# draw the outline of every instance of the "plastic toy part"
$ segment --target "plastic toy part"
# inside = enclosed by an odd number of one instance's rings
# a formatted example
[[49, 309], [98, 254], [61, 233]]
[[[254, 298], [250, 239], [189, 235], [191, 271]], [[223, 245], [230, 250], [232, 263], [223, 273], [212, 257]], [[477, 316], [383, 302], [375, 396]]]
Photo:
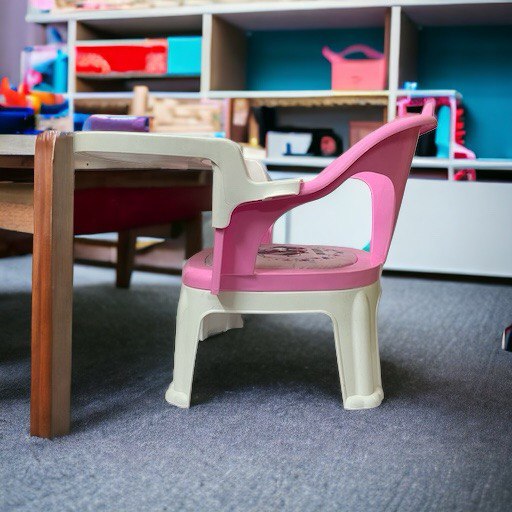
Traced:
[[437, 117], [438, 119], [438, 125], [435, 136], [435, 141], [437, 148], [437, 158], [449, 158], [450, 134], [450, 107], [444, 105], [439, 108]]
[[[313, 179], [302, 184], [298, 193], [240, 202], [237, 189], [237, 203], [224, 227], [215, 226], [214, 248], [199, 252], [188, 261], [183, 272], [183, 283], [178, 309], [173, 381], [166, 394], [166, 399], [172, 404], [182, 407], [190, 407], [192, 381], [198, 341], [204, 336], [242, 326], [237, 315], [287, 312], [300, 313], [323, 312], [332, 318], [344, 408], [349, 409], [364, 409], [378, 406], [383, 399], [376, 329], [377, 304], [380, 293], [380, 276], [389, 248], [418, 137], [436, 126], [433, 101], [427, 101], [421, 114], [398, 118], [376, 130], [353, 146]], [[349, 178], [361, 179], [370, 187], [372, 200], [372, 234], [369, 252], [348, 248], [325, 246], [276, 245], [269, 242], [269, 231], [276, 220], [290, 209], [326, 196]], [[255, 167], [249, 172], [253, 181], [261, 180], [269, 187], [268, 175]], [[219, 166], [219, 172], [224, 172], [226, 168]], [[214, 320], [208, 321], [209, 315], [214, 315]]]
[[201, 54], [202, 36], [174, 36], [168, 38], [168, 53], [167, 72], [169, 75], [182, 76], [199, 76], [201, 72]]
[[87, 118], [83, 126], [83, 131], [117, 131], [140, 132], [149, 132], [149, 117], [144, 116], [110, 115], [92, 115]]
[[[384, 54], [365, 45], [360, 44], [347, 47], [342, 52], [338, 53], [334, 52], [327, 46], [322, 49], [323, 56], [331, 63], [332, 69], [332, 90], [363, 90], [384, 89], [386, 82], [386, 60]], [[355, 53], [363, 53], [367, 58], [365, 59], [347, 59], [346, 57]]]

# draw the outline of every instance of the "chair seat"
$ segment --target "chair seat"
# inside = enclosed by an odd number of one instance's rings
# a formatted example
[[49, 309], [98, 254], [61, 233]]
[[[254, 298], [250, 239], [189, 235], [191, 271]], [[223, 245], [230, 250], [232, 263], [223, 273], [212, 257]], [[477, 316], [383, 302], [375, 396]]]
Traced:
[[[254, 274], [249, 276], [223, 275], [222, 290], [267, 291], [301, 291], [324, 290], [340, 290], [366, 286], [378, 280], [380, 276], [381, 265], [372, 263], [369, 252], [351, 248], [311, 245], [268, 244], [260, 246], [256, 261]], [[208, 248], [198, 253], [188, 260], [183, 271], [183, 284], [192, 288], [211, 289], [213, 253], [213, 248]]]

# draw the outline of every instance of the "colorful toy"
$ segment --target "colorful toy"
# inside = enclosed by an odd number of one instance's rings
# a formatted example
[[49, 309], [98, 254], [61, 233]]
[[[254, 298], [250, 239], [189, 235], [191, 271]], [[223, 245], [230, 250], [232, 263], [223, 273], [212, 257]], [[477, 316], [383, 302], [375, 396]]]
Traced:
[[31, 91], [24, 82], [16, 89], [11, 88], [9, 81], [5, 76], [0, 82], [0, 102], [2, 121], [2, 133], [34, 133], [38, 130], [42, 130], [50, 128], [69, 129], [67, 118], [68, 112], [68, 103], [62, 95], [41, 91]]
[[[218, 170], [214, 175], [212, 223], [214, 228], [214, 247], [200, 252], [188, 260], [183, 270], [182, 285], [177, 318], [173, 380], [166, 393], [167, 402], [180, 407], [189, 407], [198, 342], [214, 334], [243, 326], [241, 313], [257, 314], [295, 312], [328, 314], [333, 322], [338, 365], [344, 407], [348, 409], [364, 409], [378, 406], [383, 398], [377, 338], [377, 304], [380, 293], [380, 275], [387, 256], [417, 141], [419, 135], [435, 128], [434, 102], [427, 102], [421, 114], [399, 118], [375, 131], [343, 154], [314, 178], [304, 182], [298, 179], [272, 181], [261, 164], [244, 160], [238, 146], [231, 142], [203, 147], [201, 158], [213, 158]], [[364, 181], [370, 187], [373, 204], [372, 238], [370, 252], [345, 247], [281, 245], [272, 244], [269, 233], [275, 221], [292, 208], [327, 196], [351, 177]]]
[[435, 141], [437, 146], [437, 158], [450, 158], [450, 146], [453, 146], [453, 158], [475, 158], [475, 153], [463, 146], [465, 133], [464, 128], [464, 109], [459, 105], [457, 99], [453, 96], [449, 97], [432, 98], [412, 97], [407, 97], [399, 99], [397, 103], [397, 112], [400, 117], [407, 114], [407, 108], [422, 106], [427, 101], [435, 100], [438, 111], [438, 127], [436, 131]]
[[87, 74], [129, 73], [152, 74], [167, 74], [167, 39], [142, 39], [140, 40], [125, 40], [104, 42], [100, 44], [93, 42], [85, 44], [81, 43], [76, 46], [76, 72]]
[[268, 131], [266, 135], [266, 145], [267, 157], [296, 156], [321, 156], [325, 157], [334, 156], [338, 156], [343, 150], [342, 139], [330, 128], [312, 128], [312, 129], [293, 127], [281, 127], [273, 131]]
[[168, 57], [167, 72], [169, 75], [182, 76], [199, 76], [201, 72], [201, 54], [202, 36], [174, 36], [168, 38]]
[[[427, 101], [435, 101], [437, 108], [438, 126], [435, 132], [436, 158], [451, 158], [458, 159], [462, 158], [475, 159], [475, 153], [467, 148], [463, 146], [465, 133], [464, 126], [464, 110], [455, 96], [434, 98], [408, 97], [399, 99], [397, 103], [397, 112], [400, 117], [406, 115], [409, 108], [420, 107]], [[461, 169], [454, 175], [454, 179], [458, 181], [463, 180], [468, 180], [472, 181], [476, 179], [476, 171], [473, 169]]]
[[[332, 90], [363, 90], [384, 89], [386, 84], [386, 60], [384, 54], [365, 45], [360, 44], [350, 46], [346, 48], [340, 53], [336, 53], [326, 46], [322, 49], [322, 53], [327, 60], [331, 63], [332, 69]], [[347, 56], [355, 53], [363, 53], [367, 58], [365, 59], [346, 59]]]
[[68, 59], [66, 45], [62, 43], [27, 47], [23, 50], [22, 55], [21, 62], [23, 82], [33, 91], [37, 90], [56, 93], [65, 93], [67, 90], [67, 79]]
[[123, 115], [119, 116], [111, 115], [90, 115], [83, 125], [83, 131], [118, 131], [141, 132], [149, 132], [150, 122], [150, 118], [145, 116], [127, 116]]
[[35, 128], [35, 117], [33, 109], [26, 107], [8, 107], [0, 106], [0, 134], [29, 134], [36, 133]]
[[130, 111], [130, 115], [151, 117], [151, 131], [173, 133], [224, 136], [224, 117], [225, 105], [223, 101], [201, 99], [203, 100], [160, 98], [150, 95], [147, 86], [135, 86], [134, 91], [134, 97]]

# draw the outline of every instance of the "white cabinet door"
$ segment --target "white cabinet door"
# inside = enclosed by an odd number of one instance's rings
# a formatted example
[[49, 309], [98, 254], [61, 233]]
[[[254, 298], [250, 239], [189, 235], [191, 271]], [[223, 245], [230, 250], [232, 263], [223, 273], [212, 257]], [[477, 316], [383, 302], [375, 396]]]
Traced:
[[362, 181], [350, 179], [338, 189], [326, 197], [312, 203], [300, 206], [289, 213], [290, 222], [289, 229], [289, 243], [297, 243], [331, 245], [350, 247], [361, 249], [367, 245], [370, 240], [371, 232], [371, 199], [369, 189]]
[[402, 206], [389, 255], [385, 268], [401, 270], [477, 275], [512, 277], [512, 183], [474, 182], [410, 179], [407, 185]]
[[[409, 179], [388, 259], [384, 268], [398, 270], [491, 276], [512, 277], [512, 183], [472, 182], [460, 182], [441, 180]], [[329, 244], [349, 247], [362, 248], [369, 242], [371, 233], [371, 200], [369, 191], [365, 184], [358, 180], [349, 180], [329, 196], [318, 201], [301, 206], [288, 213], [276, 223], [275, 241], [279, 243]], [[314, 178], [314, 174], [276, 173], [276, 176]]]

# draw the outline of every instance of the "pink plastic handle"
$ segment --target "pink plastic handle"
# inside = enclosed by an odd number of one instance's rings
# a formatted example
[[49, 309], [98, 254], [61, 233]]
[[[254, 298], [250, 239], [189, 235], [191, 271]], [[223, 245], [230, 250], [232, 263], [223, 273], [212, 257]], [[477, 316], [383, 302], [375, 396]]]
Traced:
[[384, 54], [366, 45], [360, 44], [355, 44], [357, 45], [352, 45], [346, 48], [342, 51], [338, 53], [333, 52], [329, 47], [324, 47], [322, 51], [324, 56], [329, 59], [335, 56], [339, 58], [344, 59], [348, 55], [359, 52], [364, 54], [369, 58], [376, 59], [380, 59], [384, 58]]

